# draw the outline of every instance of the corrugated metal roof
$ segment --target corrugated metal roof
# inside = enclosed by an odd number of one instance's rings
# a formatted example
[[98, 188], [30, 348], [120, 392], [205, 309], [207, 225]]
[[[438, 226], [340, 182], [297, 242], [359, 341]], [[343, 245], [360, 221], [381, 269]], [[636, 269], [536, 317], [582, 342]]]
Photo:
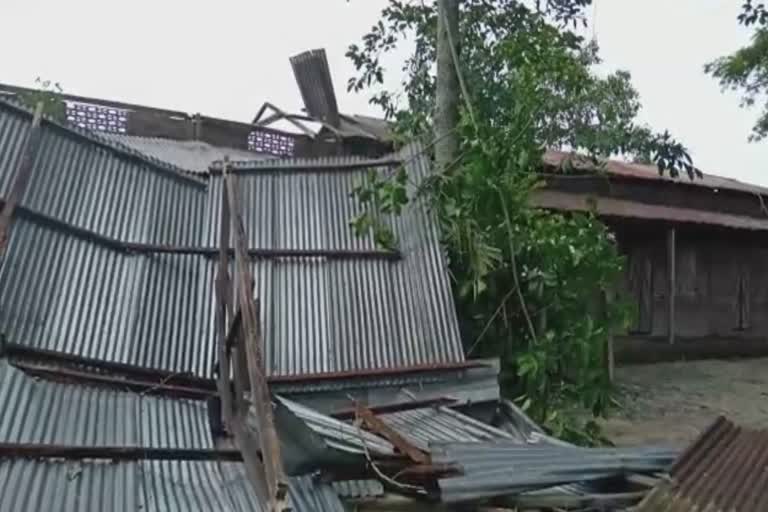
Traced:
[[[240, 463], [170, 461], [114, 462], [91, 462], [85, 461], [65, 462], [49, 460], [3, 459], [0, 463], [0, 510], [19, 512], [57, 511], [66, 512], [135, 512], [139, 511], [156, 512], [267, 512], [268, 507], [260, 501], [252, 490]], [[329, 485], [314, 482], [311, 476], [289, 479], [289, 504], [295, 512], [344, 512], [344, 508], [338, 496]]]
[[395, 447], [388, 441], [357, 426], [320, 413], [310, 408], [284, 398], [278, 397], [278, 402], [307, 426], [312, 431], [321, 438], [328, 448], [354, 454], [363, 454], [367, 449], [370, 453], [378, 455], [395, 455]]
[[339, 112], [335, 93], [325, 50], [319, 49], [301, 53], [289, 58], [307, 111], [309, 115], [337, 127], [339, 120]]
[[664, 221], [718, 226], [756, 231], [768, 231], [768, 218], [765, 219], [710, 211], [650, 204], [636, 201], [617, 199], [593, 195], [573, 193], [550, 190], [538, 190], [531, 196], [531, 201], [534, 206], [547, 209], [567, 211], [594, 211], [601, 216]]
[[367, 499], [379, 497], [384, 494], [384, 488], [382, 483], [377, 480], [342, 480], [333, 482], [332, 486], [335, 491], [341, 498], [348, 499]]
[[[212, 329], [214, 305], [214, 261], [201, 255], [130, 254], [23, 214], [15, 223], [0, 271], [0, 330], [13, 342], [90, 357], [211, 377], [215, 355]], [[448, 278], [434, 223], [422, 207], [415, 205], [391, 223], [400, 241], [403, 260], [331, 260], [323, 258], [290, 258], [255, 261], [253, 271], [262, 300], [268, 370], [273, 375], [305, 374], [463, 361], [463, 354]], [[199, 247], [217, 245], [221, 176], [204, 183], [156, 169], [147, 161], [44, 123], [44, 142], [21, 206], [115, 241]], [[360, 208], [349, 194], [367, 170], [338, 170], [251, 173], [240, 177], [245, 219], [251, 246], [263, 249], [374, 249], [372, 240], [355, 236], [348, 223]], [[7, 193], [29, 118], [0, 102], [0, 197]], [[429, 172], [425, 158], [413, 158], [414, 147], [399, 156], [409, 160], [410, 173], [417, 179]], [[357, 163], [357, 158], [322, 159], [324, 165]], [[304, 161], [285, 162], [281, 165], [302, 167]]]
[[[671, 178], [667, 173], [660, 175], [657, 168], [651, 165], [637, 164], [608, 159], [600, 169], [608, 174], [623, 177], [657, 181], [704, 187], [712, 189], [728, 190], [756, 194], [768, 194], [768, 188], [742, 182], [735, 179], [708, 174], [704, 174], [702, 178], [690, 179], [686, 174], [677, 179]], [[547, 151], [544, 156], [545, 164], [556, 167], [569, 166], [578, 171], [596, 171], [597, 167], [588, 157], [560, 151]]]
[[653, 490], [639, 508], [639, 512], [652, 512], [669, 510], [682, 511], [705, 510], [709, 511], [760, 512], [768, 509], [768, 471], [768, 432], [740, 427], [723, 417], [719, 418], [701, 434], [699, 438], [686, 449], [670, 470], [671, 481], [665, 482]]
[[135, 463], [118, 463], [100, 462], [96, 463], [47, 461], [39, 461], [24, 459], [0, 459], [0, 510], [19, 512], [59, 511], [64, 512], [137, 512], [143, 501], [139, 492], [141, 480]]
[[120, 134], [104, 133], [103, 136], [108, 139], [122, 144], [144, 154], [169, 163], [193, 173], [206, 174], [211, 163], [227, 156], [233, 161], [242, 160], [271, 159], [275, 157], [267, 154], [261, 154], [243, 149], [222, 147], [215, 146], [203, 141], [189, 140], [177, 140], [162, 138]]
[[80, 446], [138, 446], [150, 448], [184, 448], [213, 449], [213, 444], [209, 430], [206, 405], [202, 402], [170, 399], [102, 388], [60, 383], [34, 378], [15, 368], [4, 360], [0, 360], [0, 421], [0, 443], [35, 443]]
[[515, 441], [513, 435], [469, 417], [445, 406], [413, 409], [383, 414], [376, 414], [378, 418], [401, 434], [404, 438], [420, 449], [428, 452], [430, 443], [441, 442], [479, 442], [499, 440]]
[[[111, 155], [119, 155], [121, 159], [129, 161], [136, 165], [149, 168], [153, 171], [170, 175], [184, 181], [201, 183], [198, 178], [190, 175], [186, 170], [105, 137], [103, 133], [80, 128], [69, 124], [65, 125], [49, 118], [44, 118], [41, 133], [41, 146], [55, 142], [59, 144], [58, 150], [66, 152], [72, 150], [72, 144], [83, 146], [90, 146], [91, 151], [104, 150]], [[0, 98], [0, 150], [0, 154], [6, 153], [0, 159], [0, 167], [19, 158], [27, 134], [31, 125], [32, 113], [27, 108], [16, 101]], [[74, 164], [84, 165], [84, 161], [67, 160], [54, 162], [65, 169]], [[81, 146], [80, 157], [86, 157], [85, 153]], [[7, 155], [8, 160], [3, 163], [3, 158]], [[6, 191], [3, 187], [3, 198]]]
[[632, 448], [628, 449], [582, 448], [567, 446], [555, 446], [543, 443], [534, 445], [499, 441], [479, 443], [435, 443], [431, 445], [433, 464], [458, 464], [463, 475], [439, 480], [441, 499], [447, 503], [486, 499], [506, 495], [517, 495], [533, 490], [624, 476], [629, 473], [642, 473], [651, 474], [664, 471], [670, 466], [676, 455], [675, 451], [662, 448]]

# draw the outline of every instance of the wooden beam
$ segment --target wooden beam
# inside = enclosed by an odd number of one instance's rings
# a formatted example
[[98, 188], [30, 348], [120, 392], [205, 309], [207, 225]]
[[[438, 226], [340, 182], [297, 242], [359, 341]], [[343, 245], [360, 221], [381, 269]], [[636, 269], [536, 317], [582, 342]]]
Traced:
[[[389, 404], [378, 406], [368, 406], [368, 409], [375, 414], [384, 414], [411, 410], [430, 407], [445, 406], [449, 406], [455, 404], [458, 400], [448, 397], [439, 397], [434, 399], [422, 400], [412, 400], [393, 404]], [[337, 419], [355, 419], [358, 415], [358, 410], [355, 406], [354, 408], [334, 412], [328, 415]]]
[[395, 430], [381, 420], [369, 409], [361, 404], [357, 404], [357, 410], [358, 416], [368, 428], [371, 431], [380, 435], [392, 443], [400, 452], [405, 454], [417, 464], [426, 465], [431, 465], [430, 457], [409, 442], [404, 438]]
[[207, 449], [154, 448], [130, 446], [82, 446], [47, 444], [12, 443], [0, 443], [0, 458], [36, 458], [77, 459], [102, 459], [127, 461], [148, 460], [187, 461], [231, 461], [238, 462], [243, 460], [241, 453], [237, 450]]
[[222, 187], [220, 221], [219, 246], [219, 257], [216, 281], [216, 297], [217, 301], [216, 314], [216, 319], [218, 342], [218, 353], [219, 363], [217, 383], [218, 392], [221, 399], [221, 419], [227, 430], [231, 432], [234, 415], [236, 414], [230, 379], [230, 348], [227, 342], [227, 325], [228, 319], [231, 314], [231, 298], [229, 272], [229, 246], [230, 242], [229, 227], [230, 222], [229, 215], [229, 207], [224, 189]]
[[235, 262], [238, 275], [238, 288], [239, 308], [242, 313], [242, 340], [247, 358], [247, 369], [250, 382], [250, 397], [255, 410], [264, 471], [271, 509], [280, 510], [285, 509], [288, 485], [284, 472], [279, 440], [274, 425], [272, 403], [265, 373], [265, 365], [262, 353], [262, 342], [258, 308], [253, 297], [253, 280], [250, 269], [251, 260], [247, 253], [247, 239], [241, 214], [242, 210], [240, 205], [235, 181], [228, 172], [226, 160], [223, 172], [230, 206], [235, 253]]
[[[72, 235], [78, 238], [119, 251], [132, 254], [164, 254], [197, 255], [212, 258], [219, 257], [221, 252], [219, 248], [202, 246], [183, 246], [127, 242], [100, 234], [94, 231], [80, 227], [17, 204], [14, 210], [16, 216], [22, 217], [37, 223]], [[397, 261], [403, 259], [400, 251], [382, 250], [313, 249], [290, 249], [250, 248], [246, 251], [251, 258], [262, 259], [295, 258], [324, 258], [330, 260], [376, 260]], [[0, 199], [0, 205], [4, 210], [9, 203], [9, 199]], [[230, 257], [234, 255], [234, 249], [230, 248], [227, 253]]]
[[667, 287], [668, 291], [668, 341], [671, 345], [675, 342], [676, 324], [676, 229], [670, 226], [667, 233], [667, 257], [668, 279]]
[[27, 137], [19, 163], [15, 173], [10, 193], [6, 200], [0, 213], [0, 255], [4, 252], [7, 246], [14, 215], [16, 208], [21, 201], [31, 177], [41, 138], [41, 122], [44, 102], [40, 101], [36, 105], [30, 131]]
[[164, 370], [122, 363], [111, 362], [93, 358], [88, 358], [77, 355], [31, 347], [16, 343], [9, 342], [5, 344], [6, 353], [9, 357], [26, 359], [37, 362], [47, 362], [99, 369], [108, 371], [114, 377], [122, 376], [142, 382], [148, 387], [158, 383], [197, 389], [205, 391], [216, 391], [216, 386], [213, 380], [195, 376], [185, 373], [176, 373]]
[[143, 394], [167, 396], [200, 400], [204, 400], [214, 395], [212, 391], [163, 383], [151, 383], [104, 374], [100, 374], [63, 368], [53, 368], [46, 366], [23, 362], [14, 362], [16, 367], [30, 374], [80, 383], [87, 383], [106, 386], [122, 390], [129, 390]]

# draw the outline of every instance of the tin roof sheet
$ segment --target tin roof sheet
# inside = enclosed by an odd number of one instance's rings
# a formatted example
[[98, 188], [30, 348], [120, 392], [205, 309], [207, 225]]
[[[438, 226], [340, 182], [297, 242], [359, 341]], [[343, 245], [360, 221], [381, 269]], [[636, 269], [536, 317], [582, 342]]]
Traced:
[[760, 218], [703, 210], [666, 206], [600, 196], [551, 190], [537, 190], [531, 197], [532, 204], [540, 208], [556, 210], [585, 212], [594, 211], [600, 216], [652, 220], [683, 223], [719, 226], [736, 229], [741, 229], [753, 231], [768, 231], [768, 218], [764, 219]]
[[245, 160], [268, 159], [275, 158], [271, 155], [261, 154], [243, 149], [214, 146], [208, 142], [193, 140], [178, 140], [154, 137], [145, 137], [134, 135], [128, 135], [116, 133], [105, 133], [101, 135], [109, 140], [117, 142], [151, 157], [167, 162], [192, 173], [207, 174], [210, 165], [215, 161], [221, 160], [227, 155], [232, 161]]
[[[41, 510], [53, 510], [65, 512], [135, 512], [139, 510], [150, 512], [206, 512], [214, 510], [224, 512], [267, 512], [268, 508], [253, 492], [244, 472], [243, 465], [238, 463], [173, 461], [110, 462], [4, 459], [0, 461], [0, 510], [19, 512], [37, 512]], [[289, 479], [289, 504], [295, 512], [344, 512], [344, 508], [338, 496], [329, 485], [317, 483], [309, 476]]]
[[35, 378], [14, 367], [5, 360], [0, 359], [0, 420], [0, 443], [34, 443], [79, 446], [137, 446], [151, 448], [180, 448], [213, 449], [213, 444], [209, 429], [206, 405], [202, 402], [164, 398], [104, 388], [62, 383]]
[[740, 427], [723, 417], [719, 417], [676, 460], [670, 472], [671, 481], [662, 483], [650, 493], [639, 508], [639, 512], [645, 512], [671, 510], [680, 511], [709, 510], [713, 511], [756, 512], [768, 509], [768, 474], [766, 470], [768, 463], [768, 431]]
[[[12, 342], [94, 358], [210, 377], [215, 359], [213, 335], [215, 261], [203, 255], [139, 254], [116, 249], [123, 242], [210, 248], [217, 245], [221, 176], [204, 180], [192, 179], [107, 142], [95, 142], [92, 136], [44, 122], [41, 149], [3, 260], [0, 264], [0, 329]], [[291, 375], [458, 362], [464, 358], [444, 259], [434, 223], [423, 206], [415, 204], [391, 223], [400, 243], [403, 259], [336, 260], [317, 257], [289, 258], [253, 261], [253, 271], [263, 306], [261, 314], [266, 335], [268, 371], [271, 375]], [[356, 158], [322, 159], [325, 169], [318, 173], [303, 161], [280, 161], [286, 171], [249, 172], [239, 177], [250, 244], [258, 249], [373, 250], [373, 240], [355, 236], [348, 223], [361, 208], [349, 195], [369, 169]], [[29, 112], [0, 102], [0, 197], [6, 197], [30, 121]], [[396, 157], [407, 162], [415, 180], [429, 172], [427, 161], [412, 146]]]
[[[691, 180], [686, 176], [682, 176], [678, 179], [672, 178], [667, 174], [661, 175], [655, 166], [624, 162], [617, 160], [609, 160], [604, 163], [601, 170], [611, 175], [629, 178], [681, 184], [682, 185], [699, 186], [713, 189], [728, 190], [753, 194], [768, 194], [768, 188], [742, 182], [738, 180], [704, 173], [703, 177]], [[591, 172], [598, 171], [598, 167], [587, 156], [558, 151], [547, 151], [544, 156], [544, 164], [554, 167], [570, 166], [577, 171], [586, 171]]]

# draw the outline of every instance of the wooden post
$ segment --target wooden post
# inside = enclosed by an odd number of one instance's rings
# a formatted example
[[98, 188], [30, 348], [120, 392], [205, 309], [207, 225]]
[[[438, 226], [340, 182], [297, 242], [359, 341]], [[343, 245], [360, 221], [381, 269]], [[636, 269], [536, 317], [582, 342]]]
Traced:
[[667, 233], [667, 257], [668, 279], [668, 340], [671, 345], [675, 342], [676, 323], [675, 318], [676, 313], [675, 309], [676, 289], [676, 228], [670, 227]]
[[22, 157], [17, 168], [10, 192], [0, 213], [0, 255], [5, 251], [7, 244], [14, 213], [16, 208], [21, 201], [31, 176], [41, 137], [41, 122], [44, 104], [41, 100], [36, 106], [33, 117], [31, 128], [23, 150]]
[[[607, 336], [605, 356], [608, 376], [611, 383], [614, 383], [615, 364], [614, 351], [614, 333], [612, 329], [609, 329]], [[614, 298], [613, 290], [609, 288], [603, 292], [604, 302], [604, 309], [603, 313], [607, 316], [607, 310]]]
[[[231, 297], [228, 265], [230, 241], [230, 234], [229, 230], [230, 218], [229, 206], [225, 187], [222, 187], [220, 222], [218, 266], [215, 289], [217, 299], [216, 316], [218, 342], [219, 372], [217, 382], [222, 404], [222, 422], [231, 433], [233, 416], [235, 412], [233, 404], [230, 376], [230, 350], [226, 345], [228, 320], [231, 316]], [[225, 167], [227, 162], [225, 157]]]
[[[241, 325], [243, 334], [240, 338], [247, 361], [247, 370], [250, 383], [250, 398], [255, 410], [265, 483], [271, 510], [281, 510], [285, 509], [288, 486], [283, 467], [279, 438], [275, 429], [271, 398], [265, 373], [265, 365], [262, 353], [262, 342], [259, 320], [259, 310], [253, 295], [253, 280], [250, 269], [251, 260], [247, 251], [248, 246], [235, 182], [225, 164], [223, 173], [229, 201], [235, 250], [235, 260], [237, 275], [238, 304], [242, 317]], [[238, 418], [238, 427], [245, 429], [245, 415]], [[244, 458], [251, 457], [256, 453], [244, 453]]]

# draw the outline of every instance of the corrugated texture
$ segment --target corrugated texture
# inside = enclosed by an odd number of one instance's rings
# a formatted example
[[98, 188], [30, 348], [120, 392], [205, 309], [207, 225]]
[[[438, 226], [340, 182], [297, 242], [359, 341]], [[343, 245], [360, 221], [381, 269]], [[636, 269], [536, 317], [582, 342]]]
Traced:
[[279, 403], [304, 423], [312, 431], [324, 441], [328, 448], [344, 452], [358, 454], [364, 453], [366, 449], [371, 453], [382, 455], [392, 455], [396, 452], [394, 446], [388, 441], [359, 427], [320, 413], [310, 408], [284, 398], [278, 397]]
[[447, 407], [441, 406], [407, 410], [384, 414], [377, 414], [378, 418], [401, 434], [407, 440], [422, 450], [428, 451], [430, 443], [441, 442], [479, 442], [499, 440], [511, 441], [516, 440], [511, 434], [483, 423]]
[[333, 490], [342, 498], [347, 499], [367, 499], [379, 497], [384, 494], [384, 488], [382, 483], [376, 480], [346, 480], [342, 481], [336, 481], [332, 483]]
[[506, 442], [484, 443], [452, 443], [431, 445], [433, 464], [449, 463], [458, 464], [463, 472], [461, 476], [439, 480], [441, 499], [447, 503], [484, 499], [506, 495], [517, 495], [533, 490], [618, 477], [631, 473], [651, 474], [667, 470], [676, 456], [676, 451], [660, 448], [604, 449], [600, 448], [583, 448], [542, 444], [536, 445], [524, 445]]
[[[18, 512], [60, 511], [65, 512], [265, 512], [269, 509], [254, 493], [245, 475], [243, 464], [236, 463], [161, 461], [123, 462], [64, 462], [48, 460], [0, 459], [0, 510]], [[317, 483], [310, 476], [290, 479], [289, 502], [294, 512], [344, 512], [343, 506], [337, 495], [329, 485]]]
[[675, 463], [671, 471], [672, 481], [659, 486], [649, 495], [640, 508], [642, 512], [685, 511], [705, 510], [709, 511], [760, 512], [768, 510], [768, 471], [768, 432], [740, 427], [721, 416], [685, 451]]
[[202, 141], [188, 140], [177, 140], [153, 137], [144, 137], [131, 135], [104, 133], [103, 137], [117, 142], [153, 157], [166, 162], [193, 173], [206, 174], [211, 163], [229, 156], [232, 161], [242, 160], [269, 159], [274, 158], [273, 156], [235, 148], [218, 147]]
[[335, 93], [325, 50], [319, 49], [302, 53], [290, 58], [291, 63], [297, 83], [298, 83], [307, 113], [314, 118], [321, 120], [333, 126], [339, 126], [339, 112]]
[[[16, 221], [0, 272], [0, 329], [10, 341], [107, 360], [211, 377], [215, 358], [213, 331], [215, 261], [199, 255], [138, 255], [121, 252], [28, 217]], [[253, 271], [262, 303], [268, 372], [273, 375], [293, 375], [463, 361], [463, 353], [444, 260], [433, 223], [419, 206], [410, 207], [392, 223], [405, 255], [403, 261], [296, 258], [254, 262]], [[145, 160], [55, 125], [44, 124], [43, 144], [22, 206], [118, 241], [212, 247], [217, 245], [222, 178], [214, 175], [207, 184], [156, 167]], [[312, 160], [279, 161], [286, 170], [304, 166], [304, 171], [243, 173], [237, 188], [243, 195], [244, 218], [251, 247], [269, 249], [374, 250], [372, 239], [356, 237], [348, 223], [361, 209], [349, 195], [368, 170], [332, 168], [362, 161], [357, 158], [324, 159], [314, 161], [331, 169], [309, 172]], [[0, 121], [11, 128], [0, 131], [0, 147], [16, 148], [22, 141], [17, 132], [24, 130], [24, 115], [0, 103]], [[415, 181], [427, 175], [426, 160], [404, 153]], [[11, 157], [0, 168], [0, 181], [15, 170]], [[257, 169], [265, 164], [247, 163]]]
[[75, 354], [93, 358], [207, 376], [211, 375], [214, 348], [210, 330], [212, 319], [212, 275], [201, 272], [210, 266], [204, 257], [189, 255], [132, 255], [114, 250], [23, 219], [16, 219], [6, 255], [0, 268], [0, 328], [9, 340], [35, 347]]
[[0, 431], [0, 443], [35, 443], [83, 446], [137, 446], [159, 448], [191, 448], [208, 449], [213, 447], [204, 403], [185, 400], [174, 400], [102, 388], [60, 383], [33, 378], [10, 365], [4, 360], [0, 360]]
[[[673, 182], [684, 185], [692, 185], [715, 189], [729, 190], [757, 194], [768, 194], [768, 188], [746, 183], [730, 178], [706, 174], [701, 178], [691, 180], [684, 174], [678, 179], [671, 178], [668, 173], [660, 175], [656, 166], [630, 163], [613, 160], [609, 160], [601, 167], [602, 171], [613, 175], [631, 178], [669, 182]], [[592, 172], [598, 170], [595, 164], [587, 157], [559, 151], [547, 151], [543, 158], [546, 165], [560, 167], [565, 165], [573, 167], [577, 171], [587, 171]]]
[[[20, 459], [2, 459], [0, 463], [0, 510], [18, 512], [54, 511], [59, 512], [137, 512], [142, 507], [139, 492], [140, 480], [135, 463], [116, 463], [102, 462], [98, 463], [39, 461]], [[151, 508], [144, 511], [151, 512]]]

